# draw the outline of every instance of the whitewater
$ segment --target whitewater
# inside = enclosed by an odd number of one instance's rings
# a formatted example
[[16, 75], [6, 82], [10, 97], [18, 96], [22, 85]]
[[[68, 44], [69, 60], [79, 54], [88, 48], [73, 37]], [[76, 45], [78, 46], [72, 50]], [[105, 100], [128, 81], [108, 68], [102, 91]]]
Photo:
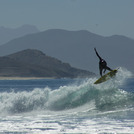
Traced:
[[133, 74], [126, 69], [120, 68], [116, 76], [112, 79], [105, 82], [101, 84], [95, 85], [94, 83], [98, 78], [98, 77], [83, 79], [57, 79], [23, 80], [0, 80], [0, 133], [38, 133], [47, 134], [53, 133], [57, 134], [62, 133], [89, 133], [93, 134], [114, 133], [134, 133], [134, 78], [130, 76]]

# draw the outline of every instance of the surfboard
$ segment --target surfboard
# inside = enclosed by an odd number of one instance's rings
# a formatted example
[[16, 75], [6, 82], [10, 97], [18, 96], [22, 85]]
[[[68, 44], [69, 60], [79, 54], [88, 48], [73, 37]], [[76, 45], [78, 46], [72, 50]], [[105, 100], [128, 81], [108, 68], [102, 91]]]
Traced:
[[95, 80], [94, 84], [99, 84], [104, 82], [110, 79], [116, 75], [118, 69], [114, 69], [116, 70], [113, 70], [109, 72], [101, 77], [96, 81]]

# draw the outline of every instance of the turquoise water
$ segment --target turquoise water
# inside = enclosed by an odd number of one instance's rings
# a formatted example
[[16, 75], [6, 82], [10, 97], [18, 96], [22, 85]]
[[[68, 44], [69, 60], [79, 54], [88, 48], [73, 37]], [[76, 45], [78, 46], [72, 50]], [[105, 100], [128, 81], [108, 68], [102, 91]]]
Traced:
[[1, 80], [0, 83], [0, 132], [7, 133], [71, 133], [110, 133], [134, 133], [134, 78], [130, 78], [131, 74], [130, 72], [124, 69], [120, 69], [117, 74], [115, 78], [104, 83], [97, 85], [92, 84], [97, 80], [97, 78], [77, 79], [51, 79], [29, 80]]

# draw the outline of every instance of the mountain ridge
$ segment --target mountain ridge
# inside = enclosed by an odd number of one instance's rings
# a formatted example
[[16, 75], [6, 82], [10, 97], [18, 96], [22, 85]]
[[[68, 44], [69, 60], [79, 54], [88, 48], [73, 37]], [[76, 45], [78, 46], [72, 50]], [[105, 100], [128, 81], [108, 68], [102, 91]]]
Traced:
[[48, 56], [42, 52], [38, 50], [32, 49], [27, 49], [2, 57], [0, 57], [0, 63], [1, 61], [0, 68], [0, 76], [3, 77], [42, 77], [61, 78], [69, 78], [86, 77], [90, 77], [95, 75], [95, 74], [85, 70], [75, 68], [70, 66], [70, 64], [66, 63], [64, 63], [61, 61], [55, 58]]
[[30, 34], [39, 32], [39, 30], [35, 27], [37, 26], [31, 25], [26, 24], [19, 27], [15, 28], [9, 28], [1, 26], [0, 29], [0, 45], [4, 44], [10, 41], [11, 40], [15, 39], [16, 38], [22, 37], [22, 36]]
[[107, 61], [108, 65], [109, 66], [113, 69], [119, 67], [119, 66], [127, 68], [129, 70], [134, 70], [134, 65], [131, 63], [133, 62], [132, 57], [134, 57], [134, 52], [133, 54], [134, 46], [134, 40], [125, 36], [115, 35], [106, 37], [92, 33], [86, 30], [74, 31], [65, 30], [61, 29], [52, 29], [44, 31], [37, 33], [31, 34], [18, 38], [15, 39], [1, 46], [0, 47], [0, 55], [2, 56], [10, 54], [19, 51], [30, 48], [40, 50], [48, 55], [50, 55], [62, 61], [69, 63], [73, 66], [77, 68], [80, 68], [85, 70], [89, 70], [93, 72], [98, 72], [99, 74], [98, 67], [98, 59], [95, 54], [94, 51], [94, 47], [96, 47], [100, 55], [103, 58]]

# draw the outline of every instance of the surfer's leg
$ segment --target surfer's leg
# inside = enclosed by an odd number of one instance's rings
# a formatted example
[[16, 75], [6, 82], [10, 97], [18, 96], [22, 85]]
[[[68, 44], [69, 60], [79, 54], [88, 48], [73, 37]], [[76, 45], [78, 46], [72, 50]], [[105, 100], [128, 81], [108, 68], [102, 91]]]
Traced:
[[106, 65], [106, 69], [110, 71], [112, 71], [112, 69], [107, 66]]
[[103, 72], [104, 74], [106, 70], [106, 67]]
[[100, 65], [99, 70], [100, 70], [100, 74], [102, 77], [102, 71], [103, 69]]

